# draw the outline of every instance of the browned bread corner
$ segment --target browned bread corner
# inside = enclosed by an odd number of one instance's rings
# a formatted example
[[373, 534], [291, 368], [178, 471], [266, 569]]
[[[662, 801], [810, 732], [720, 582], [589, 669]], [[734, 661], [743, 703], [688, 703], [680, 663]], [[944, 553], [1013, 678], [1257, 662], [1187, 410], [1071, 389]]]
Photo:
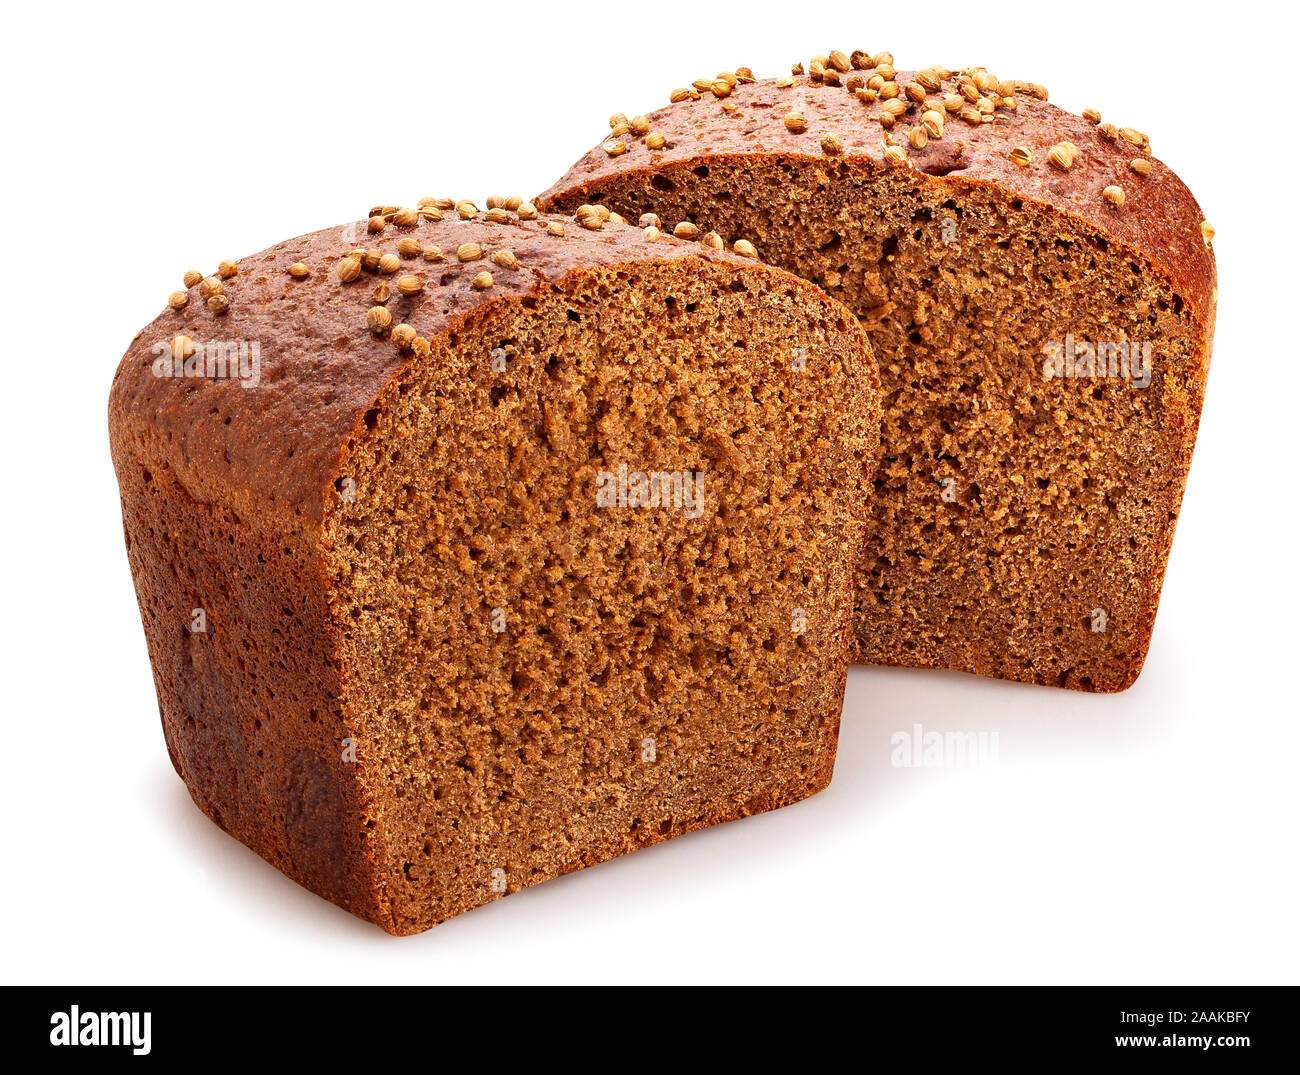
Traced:
[[758, 79], [745, 67], [671, 91], [669, 105], [643, 115], [611, 117], [609, 133], [536, 201], [554, 211], [595, 203], [631, 217], [653, 211], [672, 228], [752, 241], [761, 257], [815, 282], [859, 314], [880, 361], [885, 405], [869, 552], [860, 574], [855, 661], [946, 668], [1087, 690], [1121, 690], [1135, 681], [1146, 654], [1199, 420], [1212, 343], [1217, 286], [1210, 228], [1188, 188], [1154, 155], [1145, 133], [1052, 106], [1042, 85], [997, 77], [983, 68], [898, 70], [890, 53], [830, 52], [778, 79]]
[[411, 933], [526, 886], [692, 830], [794, 802], [825, 787], [832, 771], [851, 628], [853, 572], [862, 543], [879, 426], [879, 384], [864, 333], [851, 313], [802, 280], [734, 253], [636, 228], [603, 210], [549, 219], [518, 199], [492, 199], [487, 208], [428, 198], [413, 209], [377, 207], [368, 220], [296, 238], [187, 281], [122, 358], [111, 390], [108, 419], [127, 542], [170, 757], [197, 804], [218, 824], [298, 882], [392, 933]]

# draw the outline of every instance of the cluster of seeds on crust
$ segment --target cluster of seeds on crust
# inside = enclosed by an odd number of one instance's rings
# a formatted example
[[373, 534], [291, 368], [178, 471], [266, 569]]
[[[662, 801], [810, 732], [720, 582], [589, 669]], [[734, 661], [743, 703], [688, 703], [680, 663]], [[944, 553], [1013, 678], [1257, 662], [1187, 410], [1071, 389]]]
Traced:
[[629, 118], [622, 112], [609, 116], [610, 134], [603, 144], [604, 151], [611, 157], [620, 155], [627, 150], [629, 141], [643, 140], [647, 148], [652, 151], [663, 149], [667, 143], [663, 133], [651, 130], [650, 122], [646, 116], [638, 114]]
[[[574, 220], [580, 227], [590, 230], [601, 230], [606, 224], [625, 225], [629, 222], [619, 214], [602, 205], [585, 204], [578, 207], [574, 214]], [[671, 229], [671, 234], [677, 239], [701, 244], [712, 249], [721, 250], [725, 248], [725, 242], [716, 231], [703, 232], [692, 220], [682, 220]], [[639, 217], [638, 226], [647, 242], [656, 242], [664, 235], [665, 230], [659, 217], [652, 213], [646, 213]], [[732, 252], [745, 257], [758, 258], [757, 250], [750, 241], [742, 239], [733, 243]], [[562, 234], [561, 230], [551, 234]]]
[[704, 78], [696, 79], [689, 88], [683, 87], [672, 90], [670, 94], [670, 103], [677, 103], [687, 100], [699, 100], [709, 94], [718, 99], [724, 99], [730, 96], [737, 85], [753, 83], [757, 80], [751, 69], [745, 66], [735, 68], [734, 72], [720, 72], [714, 79]]
[[[1036, 84], [1017, 81], [1001, 81], [981, 67], [955, 71], [938, 65], [916, 72], [910, 80], [902, 80], [891, 53], [831, 50], [828, 54], [814, 57], [806, 68], [802, 62], [792, 65], [791, 75], [777, 80], [778, 88], [793, 88], [804, 77], [809, 85], [841, 87], [869, 109], [868, 116], [882, 126], [886, 148], [899, 148], [903, 153], [886, 153], [887, 164], [901, 166], [907, 163], [907, 150], [918, 151], [944, 137], [946, 126], [953, 116], [974, 126], [997, 121], [999, 112], [1014, 112], [1018, 108], [1017, 93], [1045, 100], [1048, 92]], [[840, 134], [827, 130], [818, 136], [822, 152], [833, 156], [843, 151]], [[807, 130], [807, 119], [793, 109], [782, 117], [789, 132], [799, 134]], [[913, 124], [905, 130], [901, 125], [910, 117]]]
[[[1151, 176], [1152, 166], [1149, 157], [1152, 151], [1149, 137], [1141, 131], [1129, 127], [1120, 128], [1111, 123], [1102, 123], [1100, 111], [1090, 108], [1083, 111], [1083, 118], [1097, 129], [1098, 136], [1106, 142], [1121, 145], [1127, 144], [1144, 155], [1131, 159], [1127, 166], [1130, 172], [1143, 179]], [[1123, 187], [1116, 183], [1105, 186], [1102, 191], [1102, 199], [1113, 209], [1119, 209], [1125, 204], [1126, 196]]]
[[[478, 241], [467, 241], [444, 253], [440, 247], [423, 243], [409, 230], [397, 242], [395, 252], [372, 247], [351, 249], [335, 263], [334, 272], [340, 282], [348, 285], [368, 273], [378, 276], [365, 317], [366, 330], [378, 337], [386, 336], [400, 351], [411, 351], [421, 356], [429, 354], [430, 342], [408, 324], [395, 322], [388, 305], [394, 292], [409, 299], [437, 286], [434, 280], [424, 280], [417, 272], [400, 270], [416, 260], [473, 266], [487, 259], [494, 269], [481, 269], [470, 279], [470, 287], [483, 292], [495, 286], [494, 270], [513, 272], [522, 268], [518, 255], [508, 247], [488, 248]], [[422, 221], [442, 220], [451, 211], [460, 219], [521, 226], [540, 217], [535, 205], [518, 197], [489, 197], [484, 211], [472, 202], [440, 198], [422, 198], [414, 211], [383, 205], [372, 210], [367, 227], [370, 234], [383, 234], [390, 225], [398, 229], [416, 229]], [[574, 223], [587, 230], [600, 230], [608, 224], [631, 226], [623, 217], [602, 206], [584, 205], [574, 215]], [[713, 249], [724, 249], [723, 239], [715, 232], [703, 233], [690, 221], [682, 221], [671, 232], [678, 238], [697, 241]], [[646, 241], [657, 241], [663, 233], [658, 218], [648, 213], [639, 222]], [[548, 220], [540, 230], [551, 236], [564, 236], [565, 224], [557, 220]], [[732, 246], [735, 253], [748, 257], [758, 257], [753, 244], [741, 239]]]
[[[1150, 160], [1151, 146], [1148, 135], [1133, 128], [1119, 128], [1109, 123], [1102, 123], [1101, 113], [1097, 109], [1086, 108], [1081, 115], [1088, 123], [1097, 128], [1098, 136], [1106, 142], [1129, 145], [1146, 155], [1133, 158], [1128, 163], [1128, 170], [1138, 177], [1147, 178], [1153, 172]], [[1126, 201], [1125, 190], [1116, 183], [1105, 186], [1101, 193], [1104, 201], [1113, 209], [1120, 209]]]
[[224, 260], [219, 263], [216, 273], [206, 276], [195, 270], [189, 270], [183, 276], [184, 290], [178, 290], [169, 294], [168, 305], [171, 309], [179, 312], [187, 307], [190, 301], [190, 290], [197, 287], [201, 301], [215, 314], [225, 314], [230, 308], [229, 298], [224, 294], [224, 281], [238, 274], [238, 265], [236, 261]]
[[[520, 260], [507, 246], [489, 250], [476, 242], [464, 242], [448, 255], [437, 245], [424, 243], [407, 229], [416, 229], [421, 223], [442, 221], [448, 213], [463, 221], [478, 220], [491, 224], [516, 224], [538, 219], [539, 213], [535, 205], [519, 196], [490, 196], [483, 211], [473, 201], [428, 197], [420, 199], [416, 207], [375, 206], [368, 216], [367, 233], [382, 236], [390, 226], [407, 232], [397, 242], [395, 251], [385, 252], [375, 247], [350, 249], [336, 264], [333, 272], [344, 285], [358, 280], [364, 271], [381, 276], [371, 291], [372, 306], [366, 311], [366, 327], [374, 336], [386, 335], [398, 350], [428, 355], [431, 344], [406, 323], [393, 324], [393, 316], [386, 306], [394, 293], [411, 299], [435, 284], [412, 271], [400, 272], [404, 264], [422, 260], [433, 265], [453, 260], [464, 266], [488, 258], [493, 265], [510, 272], [520, 269]], [[469, 282], [476, 291], [491, 289], [496, 282], [491, 271], [481, 270]], [[384, 277], [394, 277], [391, 288]]]
[[[916, 72], [908, 80], [896, 69], [892, 53], [835, 50], [812, 58], [806, 68], [802, 61], [792, 65], [791, 74], [775, 80], [778, 88], [793, 88], [804, 78], [810, 85], [840, 87], [873, 110], [867, 114], [883, 127], [886, 163], [896, 167], [907, 166], [909, 150], [916, 152], [944, 137], [947, 122], [958, 121], [974, 126], [992, 123], [1018, 111], [1020, 97], [1048, 101], [1048, 92], [1042, 85], [1017, 79], [1003, 81], [981, 66], [955, 70], [937, 64]], [[725, 101], [737, 85], [755, 81], [751, 69], [741, 68], [671, 91], [670, 102], [698, 101], [711, 95], [724, 101], [723, 108], [734, 112], [737, 105]], [[1102, 123], [1099, 111], [1088, 107], [1081, 115], [1104, 140], [1127, 144], [1146, 156], [1152, 153], [1149, 138], [1141, 131]], [[1068, 172], [1080, 150], [1065, 140], [1052, 145], [1044, 156], [1047, 167]], [[795, 135], [808, 131], [808, 118], [793, 108], [780, 116], [786, 129]], [[823, 131], [817, 136], [823, 153], [834, 156], [843, 152], [843, 141], [836, 131]], [[1122, 207], [1126, 196], [1117, 182], [1104, 187], [1100, 196], [1113, 210]], [[1016, 145], [1007, 155], [1019, 167], [1030, 167], [1035, 161], [1033, 150]], [[1129, 162], [1130, 171], [1143, 178], [1151, 174], [1151, 164], [1142, 156]], [[607, 153], [618, 156], [629, 147], [616, 136], [604, 144]], [[611, 118], [611, 127], [618, 133], [628, 121], [620, 114]], [[955, 147], [959, 156], [965, 147], [959, 138]]]

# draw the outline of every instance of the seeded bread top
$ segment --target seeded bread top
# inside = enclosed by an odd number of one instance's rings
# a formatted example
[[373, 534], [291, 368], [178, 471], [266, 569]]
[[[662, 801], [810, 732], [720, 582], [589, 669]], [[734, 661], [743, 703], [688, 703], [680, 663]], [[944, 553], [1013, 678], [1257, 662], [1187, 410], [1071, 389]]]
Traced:
[[[735, 155], [817, 159], [830, 165], [842, 159], [898, 168], [973, 185], [989, 183], [1085, 221], [1108, 237], [1133, 248], [1164, 270], [1211, 331], [1217, 278], [1210, 243], [1213, 233], [1189, 190], [1168, 167], [1152, 156], [1148, 137], [1140, 132], [1106, 123], [1091, 109], [1081, 118], [1047, 103], [1047, 90], [1036, 84], [998, 79], [983, 68], [896, 71], [891, 55], [832, 52], [782, 78], [757, 80], [746, 67], [672, 91], [672, 104], [643, 116], [613, 115], [607, 136], [536, 201], [543, 209], [597, 196], [602, 182], [636, 169], [705, 165]], [[835, 168], [827, 167], [828, 181], [834, 182]]]
[[[132, 437], [145, 457], [161, 454], [190, 494], [200, 501], [237, 495], [245, 510], [276, 510], [296, 523], [320, 520], [322, 491], [337, 471], [341, 453], [386, 384], [416, 356], [429, 354], [430, 341], [458, 329], [470, 314], [490, 303], [519, 300], [557, 283], [571, 270], [690, 259], [722, 260], [753, 271], [780, 272], [704, 241], [685, 241], [593, 208], [565, 218], [539, 215], [530, 203], [494, 197], [486, 210], [447, 199], [424, 199], [416, 209], [377, 206], [368, 220], [304, 235], [222, 266], [210, 276], [191, 271], [165, 311], [137, 335], [119, 365], [110, 394], [110, 428], [114, 444]], [[238, 376], [175, 376], [188, 357], [198, 369], [215, 343], [232, 362], [256, 344], [260, 364], [256, 387], [244, 387]], [[790, 286], [815, 291], [792, 276]]]

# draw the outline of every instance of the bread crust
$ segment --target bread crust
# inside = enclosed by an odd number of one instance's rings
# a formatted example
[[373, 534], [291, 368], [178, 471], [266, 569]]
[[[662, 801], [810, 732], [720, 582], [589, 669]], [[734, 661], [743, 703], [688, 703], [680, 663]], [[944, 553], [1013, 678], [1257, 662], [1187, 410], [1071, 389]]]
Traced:
[[[387, 304], [395, 325], [409, 321], [426, 339], [450, 333], [474, 308], [504, 300], [517, 302], [574, 268], [673, 261], [692, 256], [753, 266], [743, 258], [665, 236], [651, 245], [637, 228], [613, 225], [589, 232], [566, 218], [562, 237], [546, 234], [547, 219], [494, 224], [481, 220], [444, 219], [408, 228], [389, 227], [379, 239], [367, 234], [365, 220], [300, 236], [238, 261], [239, 273], [223, 282], [230, 309], [217, 316], [200, 301], [196, 287], [184, 309], [167, 309], [136, 336], [117, 368], [109, 400], [110, 434], [119, 441], [128, 423], [143, 424], [166, 443], [165, 456], [185, 488], [201, 500], [228, 499], [237, 510], [273, 514], [285, 524], [318, 525], [344, 449], [385, 386], [415, 356], [364, 330], [366, 311], [374, 305], [370, 285], [409, 273], [428, 279], [430, 286], [409, 299], [394, 292]], [[236, 378], [186, 381], [183, 386], [153, 375], [154, 345], [177, 337], [259, 342], [264, 357], [262, 378], [255, 390], [243, 389]], [[333, 270], [352, 248], [391, 249], [407, 235], [444, 250], [445, 261], [404, 260], [395, 274], [367, 274], [353, 283], [341, 283]], [[494, 265], [487, 255], [501, 248], [512, 249], [521, 263], [513, 272]], [[464, 264], [456, 259], [457, 248], [476, 242], [486, 256]], [[476, 290], [472, 280], [479, 271], [491, 271], [494, 283], [490, 289]], [[294, 263], [308, 264], [312, 275], [296, 280], [286, 271]]]
[[[1158, 268], [1193, 306], [1212, 340], [1217, 278], [1214, 255], [1200, 228], [1205, 216], [1188, 188], [1168, 166], [1121, 138], [1107, 140], [1093, 124], [1044, 100], [1018, 94], [1016, 111], [997, 110], [995, 121], [971, 126], [949, 115], [945, 136], [918, 150], [906, 147], [909, 168], [942, 183], [996, 186], [1010, 197], [1024, 198], [1090, 225], [1113, 241], [1132, 248]], [[675, 103], [646, 114], [650, 128], [666, 137], [663, 149], [650, 150], [643, 139], [625, 139], [626, 150], [613, 157], [598, 143], [535, 201], [543, 210], [560, 211], [596, 197], [606, 181], [637, 171], [648, 174], [672, 166], [706, 166], [720, 158], [760, 158], [770, 163], [795, 162], [833, 167], [838, 160], [864, 160], [884, 170], [886, 149], [900, 142], [868, 116], [867, 107], [844, 89], [800, 77], [788, 88], [769, 78], [736, 85], [721, 101], [709, 94]], [[1048, 165], [1048, 149], [1065, 140], [1080, 150], [1068, 171]], [[1103, 188], [1120, 184], [1127, 195], [1122, 209], [1114, 210], [1102, 197]], [[1012, 162], [1009, 152], [1019, 145], [1033, 152], [1033, 164], [1025, 168]], [[807, 127], [798, 133], [788, 130], [782, 118], [792, 111], [806, 117]], [[818, 148], [821, 134], [837, 134], [841, 148], [835, 156]], [[1130, 171], [1129, 162], [1141, 156], [1151, 164], [1151, 174], [1142, 178]], [[913, 80], [917, 72], [899, 70], [894, 79], [900, 86]]]

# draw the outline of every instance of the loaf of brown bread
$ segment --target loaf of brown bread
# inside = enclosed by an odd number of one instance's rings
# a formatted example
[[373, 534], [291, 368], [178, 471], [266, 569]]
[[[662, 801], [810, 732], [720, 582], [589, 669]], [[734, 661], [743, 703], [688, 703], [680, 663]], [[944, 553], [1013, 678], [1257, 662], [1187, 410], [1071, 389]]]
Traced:
[[1120, 690], [1133, 683], [1145, 659], [1199, 418], [1213, 335], [1216, 281], [1210, 228], [1186, 186], [1152, 154], [1145, 134], [1048, 105], [1042, 86], [998, 78], [983, 68], [896, 71], [892, 55], [857, 52], [821, 56], [784, 78], [757, 80], [745, 67], [672, 91], [670, 105], [643, 116], [614, 115], [603, 139], [537, 202], [556, 211], [596, 203], [630, 217], [656, 213], [666, 230], [752, 240], [763, 259], [796, 272], [852, 307], [867, 328], [881, 369], [885, 406], [869, 553], [860, 571], [855, 661], [946, 668], [1088, 690]]
[[550, 220], [519, 199], [490, 199], [487, 208], [426, 198], [414, 210], [378, 206], [368, 221], [303, 236], [187, 280], [121, 359], [108, 413], [128, 547], [171, 760], [201, 810], [297, 882], [392, 933], [409, 934], [525, 886], [706, 826], [791, 803], [824, 788], [832, 773], [851, 624], [853, 574], [862, 546], [879, 425], [879, 384], [863, 331], [850, 312], [804, 281], [751, 259], [636, 228], [599, 209]]

